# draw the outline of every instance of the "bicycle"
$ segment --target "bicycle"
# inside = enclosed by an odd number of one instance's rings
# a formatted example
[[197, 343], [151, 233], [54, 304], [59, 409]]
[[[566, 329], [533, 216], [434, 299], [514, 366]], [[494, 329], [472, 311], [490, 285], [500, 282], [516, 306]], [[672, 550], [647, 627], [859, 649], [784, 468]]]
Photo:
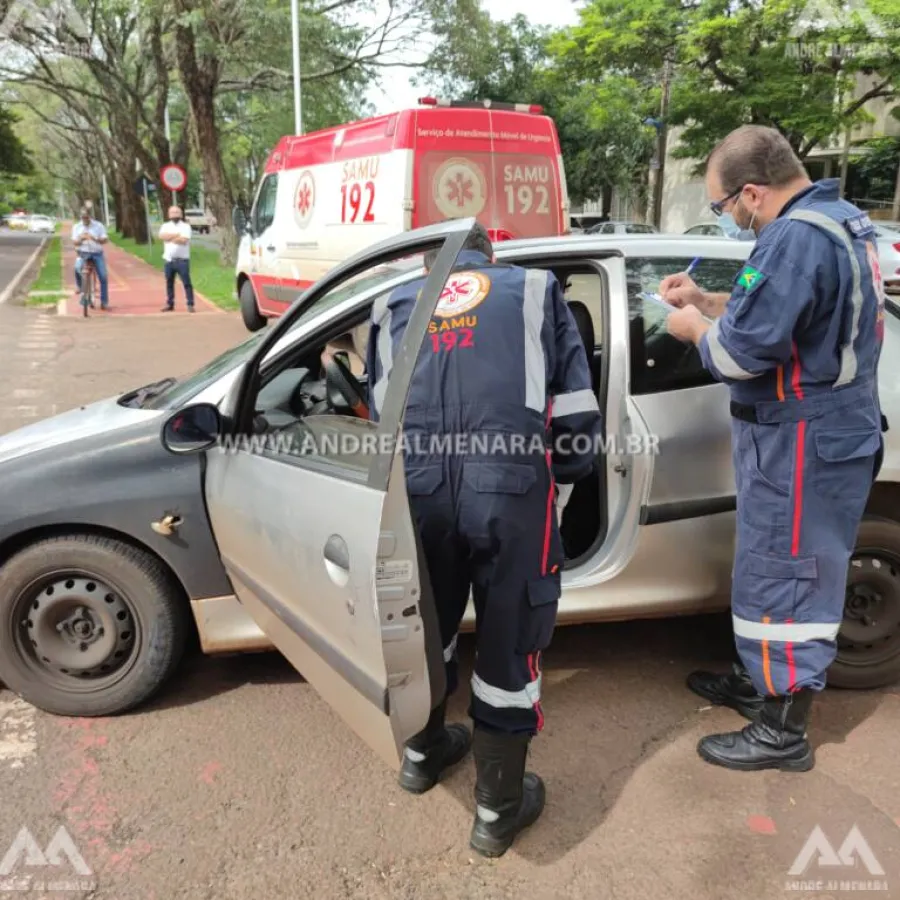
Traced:
[[98, 284], [98, 278], [95, 261], [91, 256], [84, 255], [81, 273], [82, 290], [81, 293], [81, 303], [83, 311], [83, 317], [89, 317], [88, 308], [94, 308], [95, 283]]

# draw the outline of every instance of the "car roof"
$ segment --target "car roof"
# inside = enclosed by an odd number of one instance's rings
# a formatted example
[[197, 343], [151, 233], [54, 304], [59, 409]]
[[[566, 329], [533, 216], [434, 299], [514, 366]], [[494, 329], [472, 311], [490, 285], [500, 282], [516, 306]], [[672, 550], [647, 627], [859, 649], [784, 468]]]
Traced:
[[705, 255], [716, 258], [747, 258], [753, 243], [749, 241], [738, 241], [722, 236], [691, 235], [663, 233], [642, 234], [584, 234], [531, 238], [506, 241], [495, 244], [495, 249], [498, 259], [507, 255], [520, 255], [522, 251], [545, 252], [549, 255], [574, 251], [587, 253], [619, 251], [626, 256], [658, 257], [691, 255], [701, 257]]

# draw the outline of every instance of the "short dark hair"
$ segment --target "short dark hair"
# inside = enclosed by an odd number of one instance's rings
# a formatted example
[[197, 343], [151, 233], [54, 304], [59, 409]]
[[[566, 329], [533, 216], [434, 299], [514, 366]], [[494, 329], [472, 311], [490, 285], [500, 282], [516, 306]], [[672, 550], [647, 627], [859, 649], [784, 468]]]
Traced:
[[718, 173], [725, 195], [736, 192], [745, 184], [769, 185], [775, 187], [782, 187], [807, 175], [806, 171], [787, 139], [776, 129], [755, 125], [747, 125], [732, 131], [714, 148], [707, 160], [707, 171], [713, 169]]
[[[476, 222], [463, 247], [463, 250], [472, 250], [481, 253], [489, 259], [493, 257], [493, 246], [487, 230], [480, 222]], [[439, 254], [439, 249], [427, 251], [424, 257], [424, 264], [427, 269], [431, 269]]]

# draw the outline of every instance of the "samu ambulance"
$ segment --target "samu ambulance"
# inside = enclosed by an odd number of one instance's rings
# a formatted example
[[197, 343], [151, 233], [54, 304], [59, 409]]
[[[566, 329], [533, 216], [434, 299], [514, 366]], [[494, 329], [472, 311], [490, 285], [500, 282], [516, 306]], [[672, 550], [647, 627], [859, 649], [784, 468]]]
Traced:
[[267, 318], [279, 316], [300, 294], [335, 265], [361, 249], [390, 236], [450, 218], [475, 217], [490, 231], [493, 240], [559, 235], [569, 231], [569, 206], [558, 136], [553, 121], [535, 105], [450, 101], [422, 98], [418, 107], [304, 135], [283, 137], [269, 156], [240, 244], [236, 272], [236, 286], [245, 325], [253, 332], [265, 326]]

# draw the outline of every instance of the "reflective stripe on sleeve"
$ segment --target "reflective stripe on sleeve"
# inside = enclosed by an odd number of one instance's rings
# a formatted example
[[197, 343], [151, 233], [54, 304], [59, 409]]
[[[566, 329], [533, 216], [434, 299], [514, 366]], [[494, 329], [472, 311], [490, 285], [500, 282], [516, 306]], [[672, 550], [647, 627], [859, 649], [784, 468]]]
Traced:
[[835, 640], [839, 632], [841, 623], [771, 623], [750, 621], [733, 615], [733, 629], [736, 636], [754, 640], [764, 640], [791, 643], [800, 643], [817, 640]]
[[471, 681], [471, 687], [473, 694], [486, 704], [496, 709], [505, 709], [512, 708], [531, 709], [540, 699], [542, 675], [538, 675], [537, 679], [527, 684], [523, 690], [517, 691], [508, 691], [490, 685], [481, 679], [477, 674], [473, 674]]
[[596, 397], [591, 389], [583, 389], [552, 396], [552, 417], [556, 419], [570, 415], [589, 412], [599, 411], [599, 406]]
[[528, 408], [544, 414], [546, 400], [546, 366], [541, 335], [544, 319], [544, 307], [549, 274], [543, 271], [528, 269], [525, 276], [523, 307], [524, 332], [525, 382], [525, 403]]
[[388, 380], [392, 365], [393, 348], [391, 330], [391, 312], [388, 302], [390, 298], [390, 293], [378, 297], [374, 304], [372, 321], [379, 329], [377, 344], [377, 355], [381, 369], [378, 379], [373, 387], [373, 399], [375, 408], [380, 415], [388, 386]]
[[849, 341], [841, 347], [841, 365], [839, 376], [832, 387], [838, 387], [852, 382], [856, 376], [858, 364], [854, 346], [859, 334], [859, 323], [863, 301], [860, 267], [851, 239], [836, 221], [824, 214], [804, 209], [789, 213], [788, 218], [808, 222], [828, 232], [841, 242], [848, 253], [852, 270], [853, 282], [851, 294], [852, 314], [852, 323]]
[[725, 349], [722, 345], [719, 335], [720, 320], [716, 319], [706, 334], [710, 355], [715, 366], [724, 377], [735, 380], [746, 380], [758, 377], [758, 374], [751, 373], [742, 368]]

